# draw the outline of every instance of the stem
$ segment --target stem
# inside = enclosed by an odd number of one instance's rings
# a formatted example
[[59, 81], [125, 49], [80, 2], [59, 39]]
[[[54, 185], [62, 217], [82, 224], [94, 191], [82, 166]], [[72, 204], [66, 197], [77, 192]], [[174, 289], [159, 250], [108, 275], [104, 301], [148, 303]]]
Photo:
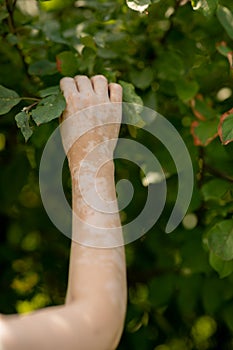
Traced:
[[205, 164], [205, 170], [206, 170], [213, 175], [214, 175], [218, 177], [226, 180], [233, 183], [233, 177], [226, 174], [214, 168], [208, 164]]
[[17, 1], [18, 0], [14, 0], [12, 6], [13, 10], [15, 8]]
[[199, 161], [199, 171], [197, 175], [197, 179], [198, 187], [201, 188], [204, 180], [204, 178], [206, 167], [204, 156], [205, 156], [204, 152], [204, 148], [202, 147], [200, 147], [199, 150], [198, 163]]
[[[12, 0], [5, 0], [6, 8], [8, 12], [9, 16], [8, 17], [8, 26], [11, 33], [17, 36], [17, 32], [14, 20], [14, 12], [17, 1], [18, 0], [13, 0], [13, 2], [10, 1]], [[24, 54], [18, 44], [15, 45], [15, 46], [18, 53], [21, 59], [26, 75], [29, 80], [31, 79], [30, 75], [28, 73], [28, 65], [26, 62]]]
[[14, 34], [15, 34], [15, 27], [13, 14], [14, 12], [14, 7], [12, 3], [11, 4], [10, 0], [5, 0], [6, 8], [8, 12], [9, 16], [8, 17], [8, 25], [11, 33]]
[[32, 100], [37, 101], [28, 106], [24, 107], [22, 111], [27, 113], [28, 112], [35, 106], [39, 103], [40, 100], [36, 98], [32, 98], [22, 97], [21, 100], [25, 99], [28, 100]]
[[40, 101], [42, 99], [30, 97], [21, 97], [21, 100], [29, 100], [36, 101], [36, 103]]

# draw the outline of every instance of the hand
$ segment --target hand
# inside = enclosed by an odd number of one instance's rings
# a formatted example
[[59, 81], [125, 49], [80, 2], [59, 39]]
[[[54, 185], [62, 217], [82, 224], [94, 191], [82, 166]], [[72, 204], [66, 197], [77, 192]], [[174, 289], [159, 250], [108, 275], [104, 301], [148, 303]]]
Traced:
[[85, 76], [76, 76], [74, 79], [70, 78], [62, 78], [60, 85], [67, 103], [67, 105], [61, 119], [61, 131], [62, 139], [65, 151], [68, 157], [69, 163], [71, 170], [79, 164], [83, 158], [95, 148], [95, 157], [100, 156], [109, 159], [111, 158], [117, 141], [121, 120], [122, 109], [121, 105], [122, 99], [122, 89], [120, 85], [114, 83], [108, 84], [107, 79], [101, 75], [97, 75], [90, 79]]

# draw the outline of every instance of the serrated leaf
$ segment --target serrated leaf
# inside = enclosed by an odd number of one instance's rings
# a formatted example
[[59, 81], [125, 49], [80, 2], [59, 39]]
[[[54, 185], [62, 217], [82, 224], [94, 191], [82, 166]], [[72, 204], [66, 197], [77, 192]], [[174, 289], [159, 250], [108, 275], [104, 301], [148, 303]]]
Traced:
[[122, 86], [123, 90], [123, 101], [126, 102], [130, 103], [134, 103], [140, 106], [143, 106], [143, 102], [141, 98], [136, 94], [134, 85], [130, 83], [123, 81], [120, 80], [119, 83]]
[[63, 51], [56, 56], [56, 63], [57, 69], [62, 75], [67, 76], [74, 76], [78, 71], [78, 63], [76, 54], [75, 54], [71, 51]]
[[31, 137], [33, 133], [32, 129], [29, 124], [29, 118], [28, 114], [24, 111], [22, 111], [16, 115], [15, 118], [18, 128], [20, 128], [21, 131], [24, 137], [26, 142], [27, 142], [30, 137]]
[[193, 100], [191, 105], [193, 113], [194, 113], [195, 117], [201, 120], [212, 119], [216, 118], [217, 115], [215, 110], [210, 107], [203, 99], [199, 98]]
[[231, 109], [231, 110], [225, 113], [221, 116], [219, 125], [218, 130], [219, 135], [222, 143], [225, 145], [226, 145], [233, 141], [233, 109]]
[[46, 97], [40, 101], [36, 108], [32, 110], [32, 117], [38, 126], [39, 125], [43, 123], [46, 123], [52, 120], [60, 117], [66, 106], [66, 102], [62, 94], [60, 93], [57, 95], [53, 95]]
[[21, 99], [17, 93], [13, 90], [3, 87], [5, 86], [0, 85], [0, 115], [6, 114], [7, 113], [16, 105], [21, 101]]
[[217, 16], [222, 26], [223, 26], [227, 33], [230, 38], [233, 39], [233, 15], [230, 10], [226, 7], [219, 5], [217, 9]]
[[233, 260], [227, 261], [224, 260], [219, 257], [212, 252], [210, 252], [209, 258], [209, 262], [213, 269], [218, 272], [220, 278], [224, 278], [232, 274], [233, 270]]
[[233, 221], [231, 218], [230, 220], [226, 220], [219, 222], [215, 225], [212, 227], [208, 233], [208, 244], [211, 251], [216, 255], [223, 260], [228, 261], [229, 261], [233, 259]]
[[51, 95], [57, 95], [60, 91], [60, 89], [58, 85], [54, 86], [52, 86], [45, 89], [39, 91], [39, 96], [43, 98], [48, 96]]

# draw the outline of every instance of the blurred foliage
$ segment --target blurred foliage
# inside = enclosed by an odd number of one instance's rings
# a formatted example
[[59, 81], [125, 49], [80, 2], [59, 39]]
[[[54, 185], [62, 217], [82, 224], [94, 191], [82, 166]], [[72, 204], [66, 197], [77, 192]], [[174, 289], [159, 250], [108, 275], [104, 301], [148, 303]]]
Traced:
[[[160, 162], [167, 177], [168, 194], [166, 207], [155, 227], [141, 239], [127, 246], [129, 300], [125, 328], [119, 349], [162, 350], [220, 349], [227, 350], [233, 348], [233, 174], [233, 116], [232, 112], [233, 22], [233, 0], [94, 0], [51, 0], [47, 1], [23, 0], [0, 0], [0, 192], [1, 198], [0, 219], [1, 241], [0, 250], [1, 284], [0, 309], [2, 313], [25, 312], [49, 305], [59, 304], [64, 302], [70, 241], [56, 230], [47, 217], [40, 198], [38, 174], [40, 158], [46, 142], [58, 123], [57, 118], [65, 106], [63, 97], [57, 87], [62, 76], [103, 74], [111, 81], [121, 81], [126, 101], [141, 103], [157, 111], [168, 119], [178, 130], [188, 147], [193, 164], [195, 180], [192, 202], [182, 224], [170, 235], [163, 233], [167, 218], [176, 199], [177, 187], [176, 169], [165, 147], [139, 129], [121, 129], [121, 136], [134, 137], [152, 150]], [[146, 197], [146, 186], [142, 179], [149, 170], [143, 168], [144, 174], [134, 165], [122, 160], [116, 160], [116, 179], [129, 178], [133, 183], [135, 191], [133, 202], [122, 214], [122, 220], [129, 220], [136, 216]], [[64, 186], [70, 199], [70, 183], [66, 164], [64, 170]]]

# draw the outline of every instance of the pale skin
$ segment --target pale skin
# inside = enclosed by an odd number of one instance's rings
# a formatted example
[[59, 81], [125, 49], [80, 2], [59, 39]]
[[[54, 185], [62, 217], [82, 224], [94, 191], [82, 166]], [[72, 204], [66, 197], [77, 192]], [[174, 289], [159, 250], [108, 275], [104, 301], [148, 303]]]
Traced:
[[[72, 117], [72, 126], [61, 126], [62, 141], [68, 158], [72, 183], [72, 198], [73, 218], [72, 237], [68, 285], [65, 305], [47, 308], [25, 315], [1, 316], [0, 321], [0, 350], [94, 350], [107, 350], [116, 349], [122, 333], [126, 309], [126, 273], [124, 249], [119, 215], [117, 209], [114, 179], [114, 167], [112, 156], [118, 135], [121, 113], [122, 90], [119, 84], [109, 84], [104, 76], [99, 75], [90, 79], [85, 76], [78, 76], [74, 78], [63, 78], [60, 85], [67, 102], [67, 107], [60, 121], [66, 121]], [[80, 138], [80, 130], [94, 127], [93, 131], [85, 132]], [[79, 112], [96, 105], [96, 116], [93, 108], [83, 114]], [[76, 141], [71, 145], [70, 141], [74, 136], [76, 126], [77, 130]], [[106, 248], [101, 248], [101, 241], [107, 242]], [[101, 211], [96, 207], [101, 201]], [[115, 124], [105, 126], [108, 121]], [[98, 127], [95, 125], [98, 117]], [[105, 107], [98, 108], [101, 104]], [[103, 166], [99, 167], [101, 161]]]

